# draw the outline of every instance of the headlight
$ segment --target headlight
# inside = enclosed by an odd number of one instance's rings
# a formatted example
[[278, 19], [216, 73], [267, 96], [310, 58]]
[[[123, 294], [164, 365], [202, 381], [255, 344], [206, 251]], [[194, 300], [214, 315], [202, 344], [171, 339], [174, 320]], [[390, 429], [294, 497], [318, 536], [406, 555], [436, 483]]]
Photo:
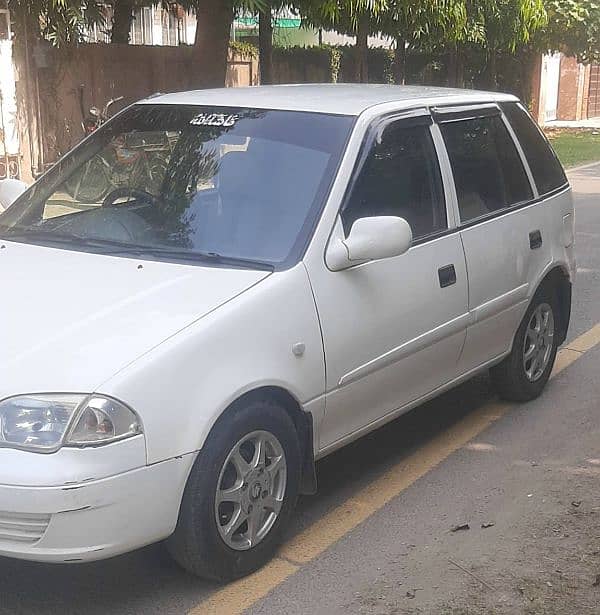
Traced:
[[64, 446], [85, 446], [105, 444], [141, 433], [141, 422], [135, 413], [129, 408], [116, 400], [98, 395], [52, 394], [43, 394], [13, 397], [0, 402], [0, 446], [18, 448], [41, 452], [53, 452]]

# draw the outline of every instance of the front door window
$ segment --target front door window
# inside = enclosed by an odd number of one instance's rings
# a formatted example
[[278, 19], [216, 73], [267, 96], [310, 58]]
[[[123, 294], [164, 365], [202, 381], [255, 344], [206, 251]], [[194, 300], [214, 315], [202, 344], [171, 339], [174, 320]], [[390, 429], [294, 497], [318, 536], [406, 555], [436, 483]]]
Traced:
[[360, 218], [375, 216], [397, 216], [406, 219], [413, 231], [413, 238], [417, 240], [428, 236], [447, 228], [446, 208], [441, 174], [429, 126], [425, 124], [416, 125], [400, 120], [388, 125], [376, 140], [360, 172], [350, 197], [342, 213], [342, 221], [347, 235], [354, 221]]

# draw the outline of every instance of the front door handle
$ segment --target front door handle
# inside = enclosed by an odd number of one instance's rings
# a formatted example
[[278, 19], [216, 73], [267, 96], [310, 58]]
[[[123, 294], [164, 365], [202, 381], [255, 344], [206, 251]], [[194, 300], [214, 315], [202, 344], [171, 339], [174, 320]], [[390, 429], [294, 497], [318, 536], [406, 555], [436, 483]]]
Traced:
[[543, 242], [542, 235], [540, 230], [536, 230], [529, 233], [529, 238], [530, 248], [533, 250], [537, 249], [541, 247]]
[[439, 268], [438, 272], [440, 287], [444, 288], [455, 284], [457, 280], [455, 268], [453, 264], [452, 264]]

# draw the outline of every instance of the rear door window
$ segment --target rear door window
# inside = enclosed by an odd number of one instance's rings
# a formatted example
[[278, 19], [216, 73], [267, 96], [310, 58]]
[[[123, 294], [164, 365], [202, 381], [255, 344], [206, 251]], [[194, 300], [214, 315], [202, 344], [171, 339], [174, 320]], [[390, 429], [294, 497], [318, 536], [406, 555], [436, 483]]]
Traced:
[[567, 179], [561, 164], [546, 138], [523, 107], [517, 103], [503, 103], [501, 107], [516, 135], [525, 154], [540, 195], [544, 195], [567, 184]]
[[500, 115], [489, 115], [484, 117], [443, 121], [440, 125], [450, 160], [455, 182], [461, 221], [467, 222], [533, 199], [532, 188], [515, 145]]

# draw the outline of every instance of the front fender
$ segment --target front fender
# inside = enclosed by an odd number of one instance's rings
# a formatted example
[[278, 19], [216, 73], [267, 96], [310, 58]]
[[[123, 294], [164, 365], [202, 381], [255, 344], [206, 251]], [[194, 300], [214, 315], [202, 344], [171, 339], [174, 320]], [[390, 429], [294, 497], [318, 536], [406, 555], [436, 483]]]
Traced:
[[[275, 386], [285, 389], [312, 413], [316, 426], [322, 417], [313, 414], [323, 412], [322, 404], [309, 403], [323, 395], [325, 388], [325, 363], [318, 318], [307, 273], [304, 266], [300, 264], [290, 270], [276, 273], [167, 340], [103, 384], [99, 390], [131, 405], [141, 416], [146, 434], [148, 463], [154, 463], [201, 449], [207, 436], [217, 419], [237, 398], [254, 389], [266, 386]], [[294, 354], [292, 348], [298, 344], [304, 344], [304, 352]]]

